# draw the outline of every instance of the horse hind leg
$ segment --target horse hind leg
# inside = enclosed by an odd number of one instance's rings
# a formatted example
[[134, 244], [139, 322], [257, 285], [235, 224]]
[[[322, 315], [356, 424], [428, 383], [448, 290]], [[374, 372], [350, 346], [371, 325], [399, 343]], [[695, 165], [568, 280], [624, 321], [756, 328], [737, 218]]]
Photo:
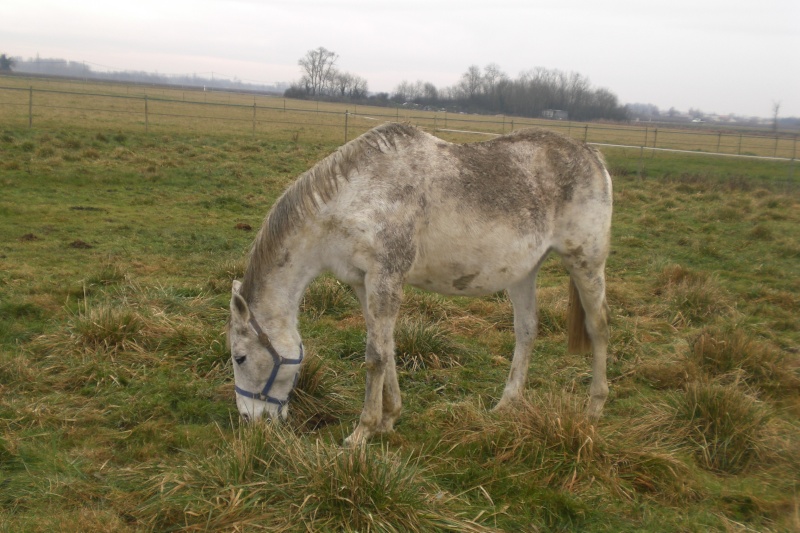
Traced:
[[535, 283], [538, 267], [530, 275], [520, 282], [508, 288], [508, 293], [513, 305], [514, 317], [515, 347], [511, 366], [502, 397], [494, 409], [498, 410], [506, 408], [521, 396], [525, 386], [528, 370], [532, 347], [537, 335], [538, 321]]
[[585, 313], [585, 327], [591, 341], [592, 355], [592, 378], [589, 394], [589, 402], [587, 408], [587, 416], [592, 420], [596, 421], [600, 417], [609, 391], [606, 372], [608, 341], [609, 341], [608, 316], [609, 315], [605, 291], [605, 258], [593, 261], [584, 256], [564, 255], [562, 259], [571, 276], [580, 297], [580, 301]]

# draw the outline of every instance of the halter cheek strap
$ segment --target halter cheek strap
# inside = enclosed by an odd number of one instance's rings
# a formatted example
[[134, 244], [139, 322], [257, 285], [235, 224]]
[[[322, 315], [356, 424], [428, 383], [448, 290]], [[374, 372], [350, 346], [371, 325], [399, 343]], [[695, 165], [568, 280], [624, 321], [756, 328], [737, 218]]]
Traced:
[[[235, 385], [235, 391], [240, 395], [249, 398], [264, 401], [278, 405], [280, 410], [289, 402], [289, 395], [284, 399], [275, 398], [269, 394], [280, 369], [282, 365], [299, 365], [303, 361], [304, 353], [303, 347], [301, 342], [299, 357], [295, 359], [288, 359], [281, 356], [276, 351], [268, 337], [251, 314], [250, 321], [250, 325], [258, 337], [259, 341], [270, 354], [273, 359], [273, 368], [269, 377], [262, 391], [257, 393], [247, 391]], [[292, 389], [294, 389], [299, 376], [299, 371], [295, 376]]]

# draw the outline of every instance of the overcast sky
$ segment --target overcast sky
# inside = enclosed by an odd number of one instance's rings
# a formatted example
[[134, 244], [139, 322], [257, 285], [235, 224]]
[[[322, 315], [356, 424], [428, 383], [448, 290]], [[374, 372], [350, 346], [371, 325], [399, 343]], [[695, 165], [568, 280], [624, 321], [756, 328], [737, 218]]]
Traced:
[[0, 10], [0, 53], [24, 57], [60, 58], [89, 63], [95, 70], [139, 70], [171, 74], [211, 74], [263, 83], [296, 81], [301, 76], [297, 61], [311, 49], [323, 46], [339, 54], [338, 67], [367, 79], [370, 91], [391, 92], [402, 81], [428, 80], [440, 88], [455, 85], [470, 65], [497, 64], [512, 78], [535, 66], [579, 73], [589, 78], [593, 86], [609, 88], [624, 103], [653, 103], [663, 110], [673, 107], [685, 111], [692, 107], [711, 113], [771, 116], [773, 102], [781, 102], [780, 116], [800, 116], [800, 0], [525, 0], [235, 0], [121, 0], [3, 0]]

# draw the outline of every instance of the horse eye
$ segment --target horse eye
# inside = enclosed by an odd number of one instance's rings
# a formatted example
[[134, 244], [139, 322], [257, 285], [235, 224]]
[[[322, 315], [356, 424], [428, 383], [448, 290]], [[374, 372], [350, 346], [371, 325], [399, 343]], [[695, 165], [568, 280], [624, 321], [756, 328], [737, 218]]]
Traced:
[[235, 355], [234, 360], [236, 363], [236, 364], [241, 365], [245, 362], [246, 358], [246, 356], [236, 356]]

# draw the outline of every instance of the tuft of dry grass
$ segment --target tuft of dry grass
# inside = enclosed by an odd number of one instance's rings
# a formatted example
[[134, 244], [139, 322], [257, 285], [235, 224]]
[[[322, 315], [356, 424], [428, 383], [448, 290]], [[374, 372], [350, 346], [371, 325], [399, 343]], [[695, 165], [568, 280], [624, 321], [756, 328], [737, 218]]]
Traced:
[[635, 368], [635, 375], [650, 386], [657, 390], [683, 390], [687, 383], [698, 380], [700, 372], [696, 365], [689, 360], [682, 358], [671, 357], [664, 360], [653, 361], [649, 361], [642, 363]]
[[531, 465], [547, 485], [566, 487], [591, 474], [595, 462], [603, 458], [605, 445], [595, 426], [590, 423], [583, 411], [583, 404], [567, 394], [544, 393], [536, 395], [527, 395], [511, 406], [498, 412], [486, 412], [482, 407], [471, 404], [462, 404], [453, 412], [450, 426], [445, 430], [442, 442], [452, 448], [475, 446], [493, 460], [501, 463], [511, 461]]
[[302, 526], [305, 530], [415, 532], [446, 529], [478, 532], [492, 530], [468, 517], [466, 502], [438, 486], [427, 477], [427, 470], [420, 459], [389, 450], [382, 446], [365, 446], [347, 449], [298, 436], [282, 425], [265, 423], [240, 427], [232, 436], [220, 431], [220, 443], [212, 455], [186, 467], [177, 469], [162, 467], [151, 476], [148, 503], [137, 511], [139, 520], [155, 529], [182, 522], [186, 530], [265, 529], [272, 531], [290, 531]]
[[351, 288], [331, 276], [322, 276], [314, 281], [307, 289], [300, 309], [312, 318], [318, 319], [325, 315], [340, 317], [360, 310], [359, 302]]
[[695, 271], [674, 263], [664, 268], [657, 277], [654, 291], [656, 296], [661, 296], [664, 300], [665, 308], [662, 313], [668, 315], [674, 326], [686, 326], [706, 323], [715, 317], [729, 315], [733, 310], [728, 294], [712, 276], [700, 271]]
[[399, 366], [411, 371], [423, 368], [435, 369], [450, 368], [460, 365], [459, 356], [465, 349], [454, 340], [440, 322], [429, 322], [421, 318], [409, 317], [402, 317], [397, 323], [395, 329], [396, 359]]
[[691, 445], [695, 456], [704, 467], [710, 470], [732, 474], [742, 472], [765, 453], [765, 428], [770, 416], [765, 406], [753, 397], [742, 392], [736, 386], [713, 383], [696, 382], [688, 384], [684, 393], [673, 396], [672, 403], [676, 413], [676, 429], [684, 432], [685, 438]]
[[607, 429], [592, 424], [585, 416], [583, 402], [568, 393], [546, 392], [542, 394], [530, 394], [500, 412], [486, 412], [479, 403], [468, 402], [451, 406], [441, 444], [452, 454], [455, 450], [474, 458], [483, 458], [482, 468], [491, 471], [503, 464], [513, 469], [521, 469], [539, 485], [576, 493], [584, 492], [594, 483], [601, 483], [607, 490], [633, 500], [642, 495], [670, 502], [695, 500], [698, 495], [697, 483], [689, 466], [681, 458], [684, 448], [669, 425], [672, 418], [668, 410], [652, 407], [649, 416], [626, 422], [623, 427]]
[[357, 415], [359, 407], [357, 403], [358, 397], [354, 392], [347, 389], [341, 384], [341, 379], [326, 360], [320, 357], [312, 350], [307, 350], [303, 363], [297, 385], [293, 392], [289, 410], [292, 424], [307, 431], [313, 431], [328, 425], [340, 422], [343, 417], [351, 417]]
[[781, 396], [796, 395], [800, 390], [800, 379], [786, 356], [771, 346], [754, 338], [741, 329], [736, 327], [727, 329], [713, 328], [706, 328], [694, 341], [692, 356], [695, 363], [702, 369], [713, 376], [732, 375], [734, 380], [742, 379], [747, 383], [774, 396], [776, 394]]

